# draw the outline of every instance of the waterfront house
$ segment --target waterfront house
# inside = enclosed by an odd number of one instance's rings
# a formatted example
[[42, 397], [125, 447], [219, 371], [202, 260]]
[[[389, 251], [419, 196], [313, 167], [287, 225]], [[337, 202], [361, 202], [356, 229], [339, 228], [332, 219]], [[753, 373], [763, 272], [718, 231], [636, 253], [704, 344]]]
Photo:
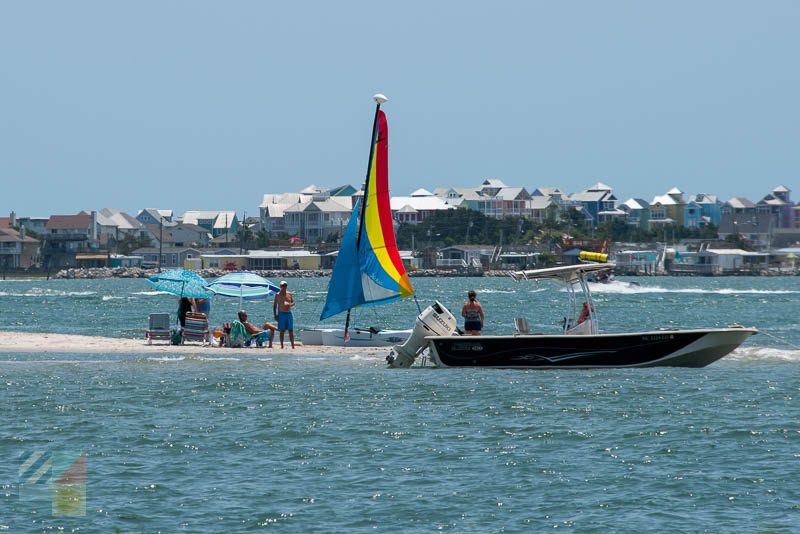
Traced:
[[567, 197], [561, 189], [557, 187], [541, 187], [534, 189], [531, 193], [531, 197], [550, 197], [554, 199], [559, 202], [563, 202]]
[[398, 222], [412, 224], [418, 224], [437, 211], [444, 211], [456, 209], [443, 199], [424, 189], [418, 189], [409, 196], [399, 196], [390, 198], [390, 206], [393, 219]]
[[719, 239], [724, 239], [731, 235], [738, 235], [745, 239], [749, 240], [757, 249], [770, 248], [772, 239], [775, 234], [775, 219], [773, 215], [769, 213], [760, 213], [747, 212], [743, 213], [723, 213], [718, 233]]
[[519, 217], [528, 218], [530, 215], [529, 203], [531, 196], [524, 187], [502, 187], [493, 197], [501, 202], [502, 210], [502, 217]]
[[721, 215], [723, 216], [727, 214], [752, 214], [756, 212], [756, 205], [748, 199], [744, 197], [733, 197], [724, 204], [721, 208]]
[[624, 216], [624, 213], [617, 213], [615, 204], [618, 199], [613, 195], [611, 187], [601, 182], [597, 182], [586, 190], [574, 193], [568, 197], [568, 200], [579, 203], [590, 216], [592, 225], [596, 226], [600, 222], [601, 212], [615, 216]]
[[172, 222], [173, 214], [172, 210], [146, 208], [139, 211], [135, 219], [144, 225], [160, 224], [163, 223]]
[[76, 254], [97, 254], [99, 249], [99, 242], [97, 236], [96, 211], [90, 214], [68, 215], [54, 215], [49, 218], [45, 233], [42, 237], [44, 242], [42, 253], [46, 266], [54, 268], [77, 267]]
[[[487, 179], [479, 186], [475, 188], [456, 188], [444, 187], [435, 189], [433, 195], [444, 200], [448, 205], [477, 211], [490, 218], [501, 219], [505, 217], [530, 217], [529, 204], [531, 196], [524, 187], [511, 187], [496, 179]], [[398, 205], [398, 209], [404, 207]]]
[[320, 268], [322, 255], [302, 249], [296, 250], [253, 250], [245, 254], [205, 254], [201, 255], [203, 268], [230, 268], [234, 264], [237, 269], [256, 270], [283, 270], [288, 269], [315, 270]]
[[[299, 205], [306, 205], [310, 202], [316, 201], [321, 202], [331, 200], [351, 211], [355, 203], [355, 199], [361, 197], [360, 192], [351, 185], [347, 184], [328, 189], [324, 189], [312, 184], [297, 193], [265, 194], [259, 207], [259, 229], [275, 233], [289, 232], [286, 227], [286, 209], [293, 208], [292, 213], [296, 213]], [[302, 217], [292, 215], [289, 226], [295, 231], [302, 226]]]
[[284, 210], [284, 225], [285, 231], [288, 235], [300, 238], [307, 242], [318, 242], [326, 239], [332, 234], [339, 236], [343, 235], [352, 209], [350, 205], [351, 201], [350, 197], [329, 197], [328, 199], [319, 201], [313, 200], [296, 204]]
[[[140, 221], [126, 213], [114, 208], [104, 208], [96, 212], [97, 235], [102, 244], [111, 241], [116, 243], [128, 235], [138, 238], [146, 237], [146, 232], [144, 226]], [[91, 214], [91, 212], [83, 211], [82, 214]], [[110, 240], [105, 236], [111, 236]]]
[[780, 185], [772, 190], [772, 192], [766, 196], [756, 204], [756, 211], [759, 213], [769, 213], [774, 216], [776, 228], [792, 228], [792, 211], [794, 206], [790, 198], [791, 190], [784, 186]]
[[186, 211], [178, 218], [177, 222], [199, 226], [211, 232], [213, 237], [217, 237], [226, 233], [234, 233], [238, 232], [240, 224], [237, 216], [234, 211]]
[[609, 257], [609, 261], [616, 263], [615, 272], [619, 274], [636, 274], [640, 275], [647, 274], [654, 274], [657, 270], [657, 265], [659, 257], [659, 251], [655, 250], [638, 250], [614, 250]]
[[11, 226], [16, 226], [20, 228], [25, 228], [28, 235], [32, 232], [41, 237], [46, 233], [46, 227], [50, 217], [16, 217], [16, 224]]
[[223, 249], [217, 250], [205, 248], [164, 246], [160, 249], [156, 247], [146, 247], [137, 249], [132, 252], [132, 256], [141, 256], [143, 259], [142, 266], [146, 268], [154, 268], [158, 266], [159, 262], [159, 254], [161, 254], [161, 265], [162, 269], [184, 268], [187, 264], [187, 260], [197, 259], [206, 254], [235, 254], [235, 251], [228, 249]]
[[528, 218], [540, 224], [550, 221], [556, 221], [560, 220], [561, 212], [561, 205], [558, 199], [553, 196], [532, 196], [527, 202]]
[[157, 248], [160, 246], [166, 247], [167, 246], [175, 246], [175, 240], [169, 230], [170, 227], [165, 224], [161, 225], [155, 224], [145, 224], [143, 230], [144, 238], [149, 239], [151, 246]]
[[687, 228], [699, 228], [705, 225], [707, 221], [703, 218], [701, 206], [694, 200], [690, 200], [684, 204], [684, 226]]
[[178, 247], [208, 247], [212, 238], [211, 234], [207, 229], [197, 225], [186, 223], [179, 223], [162, 229], [169, 233], [175, 246]]
[[650, 226], [650, 204], [645, 200], [637, 198], [631, 198], [619, 205], [619, 210], [622, 211], [626, 214], [625, 221], [629, 225], [638, 227], [644, 230], [649, 230]]
[[675, 187], [666, 194], [655, 196], [650, 204], [650, 228], [672, 224], [683, 225], [684, 217], [684, 203], [682, 199], [682, 192]]
[[11, 222], [9, 221], [0, 220], [0, 268], [5, 269], [10, 269], [29, 268], [35, 264], [39, 253], [39, 241], [26, 235], [25, 226], [18, 231], [10, 226]]
[[721, 218], [721, 211], [722, 203], [716, 196], [703, 193], [699, 193], [690, 199], [700, 206], [701, 216], [703, 218], [704, 222], [703, 226], [709, 223], [715, 226], [719, 226]]
[[457, 245], [440, 249], [436, 265], [440, 268], [477, 269], [488, 267], [498, 248], [493, 245]]

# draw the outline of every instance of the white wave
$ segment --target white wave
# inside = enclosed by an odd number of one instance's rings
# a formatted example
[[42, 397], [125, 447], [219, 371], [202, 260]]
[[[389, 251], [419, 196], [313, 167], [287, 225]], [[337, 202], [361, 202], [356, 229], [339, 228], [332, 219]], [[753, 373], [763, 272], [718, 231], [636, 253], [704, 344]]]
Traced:
[[726, 357], [726, 359], [744, 361], [775, 361], [796, 362], [800, 363], [800, 350], [788, 350], [769, 347], [740, 347]]
[[116, 300], [120, 300], [125, 299], [130, 297], [119, 296], [116, 296], [104, 295], [102, 298], [103, 301]]
[[72, 296], [88, 296], [98, 294], [93, 291], [63, 291], [37, 288], [33, 288], [25, 293], [16, 293], [0, 292], [0, 296], [23, 297], [49, 297]]
[[761, 295], [796, 294], [800, 294], [800, 291], [794, 290], [768, 290], [746, 289], [724, 288], [715, 289], [693, 288], [666, 288], [659, 286], [639, 286], [619, 283], [603, 284], [589, 283], [591, 293], [622, 294], [670, 293], [681, 294], [703, 294], [736, 295], [748, 294]]
[[218, 361], [239, 361], [239, 358], [229, 357], [215, 357], [192, 355], [187, 356], [182, 356], [170, 357], [166, 356], [162, 357], [147, 357], [146, 360], [164, 362], [178, 362], [182, 361], [193, 362]]
[[377, 355], [374, 353], [370, 354], [358, 354], [352, 355], [349, 359], [352, 361], [375, 361], [384, 359], [386, 355]]
[[160, 291], [155, 290], [151, 291], [143, 291], [131, 293], [134, 295], [144, 295], [148, 296], [153, 295], [170, 295], [171, 293], [164, 291]]

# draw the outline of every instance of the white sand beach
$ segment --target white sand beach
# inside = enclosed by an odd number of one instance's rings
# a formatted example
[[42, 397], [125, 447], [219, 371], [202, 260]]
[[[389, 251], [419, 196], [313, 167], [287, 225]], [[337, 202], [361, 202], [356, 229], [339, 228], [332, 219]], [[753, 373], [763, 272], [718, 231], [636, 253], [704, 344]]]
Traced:
[[366, 348], [317, 346], [304, 346], [296, 342], [296, 348], [292, 349], [287, 340], [282, 350], [279, 343], [275, 343], [272, 349], [266, 347], [236, 348], [218, 347], [193, 343], [177, 346], [170, 345], [165, 342], [154, 342], [150, 345], [144, 338], [119, 338], [49, 333], [39, 333], [0, 331], [0, 352], [69, 353], [127, 353], [194, 354], [205, 353], [209, 354], [250, 355], [276, 353], [311, 354], [359, 354], [379, 356], [389, 352], [385, 347]]

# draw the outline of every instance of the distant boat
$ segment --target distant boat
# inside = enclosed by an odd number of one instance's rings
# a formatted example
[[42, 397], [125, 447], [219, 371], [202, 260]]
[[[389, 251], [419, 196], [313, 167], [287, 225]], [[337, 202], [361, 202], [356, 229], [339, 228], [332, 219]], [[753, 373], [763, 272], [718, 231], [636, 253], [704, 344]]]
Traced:
[[377, 105], [374, 121], [367, 176], [364, 192], [364, 202], [358, 201], [352, 211], [339, 251], [329, 284], [326, 300], [320, 319], [324, 320], [347, 310], [347, 317], [344, 329], [309, 329], [301, 331], [301, 339], [304, 344], [371, 346], [391, 345], [407, 337], [412, 330], [359, 329], [350, 333], [350, 313], [352, 308], [385, 304], [413, 295], [414, 291], [405, 270], [396, 245], [389, 198], [388, 173], [388, 128], [385, 114], [379, 107], [387, 99], [382, 95], [374, 95]]

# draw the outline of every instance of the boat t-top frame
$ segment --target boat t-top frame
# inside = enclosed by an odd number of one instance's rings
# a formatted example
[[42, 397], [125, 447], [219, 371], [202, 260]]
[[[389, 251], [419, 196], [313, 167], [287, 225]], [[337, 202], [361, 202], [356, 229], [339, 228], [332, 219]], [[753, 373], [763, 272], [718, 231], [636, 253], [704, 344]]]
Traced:
[[[593, 263], [580, 264], [540, 269], [508, 272], [510, 276], [517, 282], [524, 280], [555, 280], [563, 282], [567, 288], [568, 300], [567, 316], [564, 322], [563, 329], [563, 334], [589, 334], [594, 335], [599, 333], [598, 322], [591, 295], [585, 276], [588, 273], [615, 269], [616, 263]], [[578, 289], [580, 289], [589, 312], [589, 319], [580, 324], [573, 324], [571, 320], [575, 318], [578, 308]]]

